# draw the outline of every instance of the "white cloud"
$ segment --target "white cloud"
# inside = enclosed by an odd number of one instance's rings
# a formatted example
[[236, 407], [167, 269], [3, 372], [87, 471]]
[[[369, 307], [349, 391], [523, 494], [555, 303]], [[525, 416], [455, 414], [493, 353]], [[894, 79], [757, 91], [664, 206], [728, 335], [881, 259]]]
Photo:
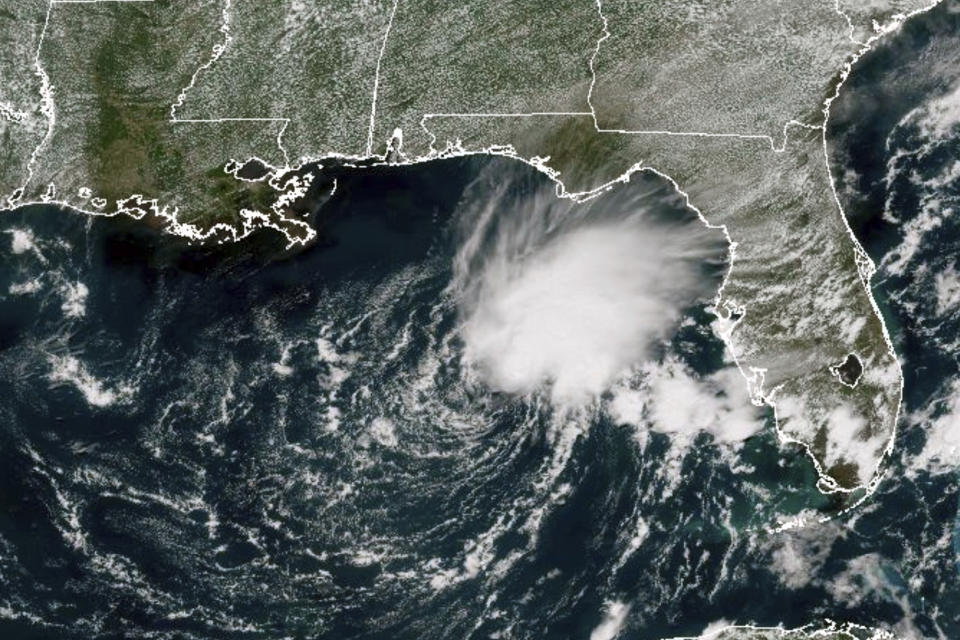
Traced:
[[720, 448], [720, 453], [734, 467], [737, 463], [735, 455], [745, 439], [761, 431], [765, 425], [763, 410], [751, 404], [745, 380], [736, 368], [726, 368], [703, 378], [698, 378], [678, 361], [669, 359], [662, 363], [649, 363], [628, 379], [623, 379], [613, 388], [605, 409], [612, 420], [619, 424], [632, 426], [639, 446], [645, 447], [651, 431], [670, 436], [670, 448], [662, 462], [661, 471], [667, 482], [662, 495], [667, 496], [682, 481], [682, 460], [700, 433], [710, 433]]
[[730, 622], [724, 619], [718, 620], [708, 624], [701, 634], [701, 638], [709, 638], [718, 634], [731, 626]]
[[943, 395], [927, 404], [925, 408], [908, 416], [909, 421], [923, 429], [926, 439], [924, 447], [919, 453], [908, 460], [910, 470], [914, 472], [924, 470], [939, 473], [953, 473], [960, 464], [960, 379], [954, 379], [947, 387]]
[[28, 229], [10, 229], [6, 231], [11, 237], [11, 249], [14, 254], [23, 254], [27, 252], [31, 252], [42, 262], [47, 262], [38, 247], [33, 233]]
[[664, 338], [679, 321], [683, 307], [711, 293], [712, 283], [698, 271], [700, 261], [710, 254], [709, 244], [717, 238], [700, 224], [666, 226], [652, 223], [644, 210], [632, 209], [629, 215], [610, 216], [593, 210], [590, 222], [573, 221], [574, 213], [552, 211], [547, 204], [497, 222], [491, 238], [479, 231], [465, 245], [471, 256], [458, 255], [458, 267], [468, 264], [467, 282], [461, 300], [466, 359], [489, 386], [505, 392], [526, 393], [549, 381], [554, 402], [577, 405], [605, 391], [623, 371], [647, 358], [650, 345]]
[[13, 229], [7, 232], [11, 235], [11, 247], [14, 254], [22, 254], [35, 248], [33, 234], [28, 230]]
[[115, 389], [108, 388], [105, 383], [90, 373], [85, 364], [73, 356], [50, 356], [49, 361], [51, 369], [48, 379], [55, 384], [70, 384], [80, 391], [87, 403], [93, 407], [102, 408], [110, 406], [120, 400], [126, 400], [133, 394], [134, 389], [128, 385], [122, 385]]
[[369, 426], [370, 437], [381, 445], [387, 447], [394, 447], [398, 445], [398, 440], [395, 429], [395, 423], [388, 418], [382, 417], [378, 417], [373, 420]]
[[[675, 436], [680, 443], [687, 444], [700, 432], [712, 433], [716, 442], [735, 445], [762, 430], [764, 424], [762, 410], [750, 403], [745, 380], [736, 368], [728, 367], [704, 378], [697, 378], [681, 363], [671, 358], [661, 364], [648, 364], [643, 368], [641, 383], [631, 386], [623, 383], [613, 389], [611, 398], [606, 407], [611, 418], [618, 423], [632, 425], [645, 434], [647, 429]], [[638, 435], [642, 444], [647, 436]]]
[[11, 295], [26, 295], [38, 292], [43, 286], [40, 277], [20, 283], [14, 283], [10, 285], [8, 290]]
[[[800, 589], [810, 584], [816, 584], [836, 540], [845, 533], [844, 525], [834, 520], [814, 526], [803, 526], [780, 533], [773, 541], [776, 545], [770, 557], [769, 568], [779, 579], [783, 585], [792, 590]], [[813, 520], [818, 514], [808, 510], [801, 516]]]
[[934, 100], [927, 102], [921, 107], [911, 112], [905, 120], [913, 120], [927, 138], [944, 138], [950, 136], [960, 121], [960, 85], [957, 85], [952, 92]]
[[61, 308], [65, 315], [72, 318], [82, 318], [86, 312], [86, 303], [89, 293], [87, 286], [81, 282], [71, 283], [66, 281], [59, 290], [64, 299]]
[[630, 609], [630, 605], [617, 601], [608, 601], [606, 604], [606, 609], [604, 617], [600, 624], [591, 632], [590, 640], [614, 640], [622, 630], [626, 621], [626, 617]]
[[664, 366], [653, 369], [650, 381], [650, 401], [649, 412], [652, 428], [662, 432], [681, 435], [691, 438], [703, 431], [712, 434], [717, 442], [735, 444], [740, 442], [761, 430], [763, 426], [761, 411], [750, 403], [744, 379], [736, 368], [726, 368], [702, 380], [696, 379], [677, 361], [667, 361]]
[[935, 274], [935, 286], [937, 303], [936, 308], [937, 315], [942, 316], [960, 306], [960, 274], [952, 267], [950, 267]]

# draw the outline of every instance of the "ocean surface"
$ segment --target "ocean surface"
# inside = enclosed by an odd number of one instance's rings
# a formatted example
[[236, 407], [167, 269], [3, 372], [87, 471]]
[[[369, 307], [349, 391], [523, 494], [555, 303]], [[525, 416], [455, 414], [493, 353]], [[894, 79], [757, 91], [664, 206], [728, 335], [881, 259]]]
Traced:
[[[293, 252], [267, 231], [230, 247], [194, 247], [130, 220], [94, 218], [39, 205], [0, 217], [0, 587], [0, 638], [571, 638], [651, 640], [700, 634], [727, 624], [796, 627], [832, 620], [887, 630], [902, 638], [960, 638], [960, 597], [957, 470], [960, 459], [960, 221], [953, 211], [960, 194], [960, 17], [951, 3], [915, 20], [858, 63], [835, 104], [828, 137], [840, 195], [856, 234], [879, 266], [874, 288], [905, 368], [905, 408], [888, 479], [864, 505], [847, 514], [815, 489], [816, 471], [801, 449], [777, 443], [769, 412], [750, 405], [742, 379], [715, 334], [710, 303], [726, 269], [727, 245], [720, 232], [706, 228], [662, 179], [643, 175], [584, 205], [559, 200], [549, 179], [514, 159], [470, 157], [402, 167], [323, 169], [337, 191], [316, 203], [320, 242]], [[780, 530], [799, 516], [826, 521]]]

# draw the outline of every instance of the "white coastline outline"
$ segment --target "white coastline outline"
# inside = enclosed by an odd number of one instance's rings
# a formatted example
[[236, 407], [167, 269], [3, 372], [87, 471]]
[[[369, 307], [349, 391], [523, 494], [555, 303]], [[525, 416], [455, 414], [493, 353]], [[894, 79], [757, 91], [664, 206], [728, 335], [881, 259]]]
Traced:
[[[827, 98], [822, 105], [823, 121], [820, 125], [812, 125], [794, 120], [787, 121], [783, 129], [783, 142], [779, 147], [770, 135], [754, 134], [603, 129], [599, 125], [591, 97], [596, 81], [595, 62], [602, 44], [610, 35], [601, 0], [594, 0], [602, 25], [602, 31], [589, 65], [592, 77], [588, 95], [589, 112], [544, 112], [525, 114], [474, 113], [470, 114], [424, 114], [420, 125], [431, 137], [431, 153], [437, 137], [426, 127], [427, 120], [436, 117], [489, 117], [592, 116], [596, 132], [632, 135], [660, 135], [684, 137], [716, 137], [767, 141], [774, 153], [782, 153], [787, 147], [790, 127], [795, 126], [821, 131], [824, 163], [834, 200], [852, 244], [859, 277], [876, 319], [880, 322], [882, 338], [898, 370], [899, 386], [889, 437], [868, 482], [851, 487], [842, 487], [827, 473], [809, 445], [782, 432], [774, 396], [779, 387], [765, 393], [763, 387], [764, 367], [750, 367], [750, 376], [746, 373], [732, 347], [732, 333], [746, 313], [746, 304], [732, 306], [722, 301], [722, 293], [733, 271], [737, 245], [724, 225], [715, 225], [708, 222], [700, 209], [691, 202], [688, 194], [669, 176], [651, 167], [636, 163], [615, 179], [589, 192], [569, 193], [559, 177], [559, 173], [547, 167], [543, 158], [522, 159], [512, 147], [499, 147], [497, 152], [523, 160], [544, 172], [558, 184], [558, 197], [588, 199], [608, 189], [617, 182], [627, 182], [634, 171], [648, 171], [668, 180], [707, 227], [722, 230], [730, 246], [730, 265], [713, 303], [717, 312], [722, 307], [740, 316], [721, 337], [747, 385], [753, 404], [770, 406], [773, 411], [776, 431], [781, 444], [792, 443], [801, 447], [813, 463], [818, 474], [818, 488], [823, 494], [864, 492], [852, 504], [834, 514], [817, 518], [820, 523], [840, 517], [856, 508], [872, 495], [888, 471], [883, 466], [892, 453], [902, 406], [903, 392], [903, 372], [885, 322], [870, 288], [870, 279], [875, 271], [875, 266], [853, 233], [839, 199], [829, 162], [826, 135], [829, 109], [857, 61], [870, 50], [879, 39], [898, 30], [908, 18], [930, 11], [943, 1], [938, 0], [905, 14], [894, 14], [885, 25], [873, 24], [876, 32], [864, 43], [854, 37], [853, 20], [841, 9], [839, 0], [835, 0], [834, 11], [847, 22], [849, 41], [859, 47], [841, 66], [840, 79], [832, 96]], [[771, 530], [776, 532], [805, 526], [810, 519], [796, 516]]]
[[[846, 489], [836, 486], [817, 486], [824, 493], [865, 491], [860, 498], [836, 514], [815, 518], [821, 523], [837, 518], [855, 509], [869, 497], [886, 474], [883, 463], [892, 454], [903, 397], [902, 367], [894, 349], [886, 324], [870, 289], [870, 279], [877, 269], [849, 226], [830, 168], [826, 134], [831, 105], [837, 98], [854, 65], [884, 36], [897, 31], [908, 19], [935, 9], [943, 0], [934, 0], [928, 5], [904, 14], [894, 15], [886, 25], [874, 25], [876, 33], [865, 42], [855, 40], [853, 22], [835, 0], [835, 12], [847, 21], [850, 41], [861, 47], [842, 65], [834, 93], [823, 102], [824, 119], [822, 125], [811, 125], [792, 120], [784, 124], [784, 142], [778, 147], [771, 135], [694, 132], [605, 130], [595, 126], [598, 133], [734, 138], [767, 141], [773, 152], [783, 152], [787, 146], [789, 126], [821, 130], [824, 163], [835, 203], [852, 242], [859, 276], [875, 315], [881, 324], [883, 337], [900, 373], [899, 395], [890, 438], [868, 485]], [[391, 164], [406, 165], [459, 156], [486, 155], [503, 156], [518, 160], [546, 174], [556, 184], [558, 197], [579, 200], [590, 199], [628, 180], [636, 171], [647, 171], [667, 180], [707, 227], [722, 230], [729, 244], [730, 264], [714, 301], [720, 302], [723, 290], [733, 270], [737, 242], [730, 237], [725, 225], [711, 225], [672, 177], [640, 162], [634, 164], [619, 176], [588, 192], [569, 193], [556, 171], [547, 166], [545, 158], [523, 158], [510, 146], [498, 146], [477, 150], [467, 150], [458, 145], [439, 151], [433, 147], [436, 137], [432, 135], [428, 154], [410, 159], [400, 154], [401, 160]], [[746, 313], [745, 305], [734, 306], [723, 302], [728, 314], [738, 313], [740, 317], [730, 325], [726, 336], [721, 336], [746, 382], [753, 402], [771, 406], [781, 442], [794, 442], [805, 449], [816, 468], [821, 480], [827, 479], [819, 462], [805, 443], [788, 438], [780, 431], [776, 405], [771, 396], [776, 390], [767, 395], [762, 394], [764, 369], [752, 367], [748, 377], [730, 346], [730, 335]], [[376, 98], [374, 93], [366, 155], [328, 153], [314, 158], [305, 158], [296, 166], [291, 166], [280, 141], [289, 119], [264, 118], [244, 119], [175, 120], [175, 106], [171, 111], [171, 121], [184, 122], [262, 121], [285, 123], [277, 139], [287, 166], [278, 168], [260, 161], [274, 172], [273, 178], [326, 158], [347, 160], [388, 162], [390, 148], [381, 156], [372, 153], [372, 138], [375, 126]], [[856, 630], [872, 632], [871, 640], [894, 640], [895, 636], [886, 631], [849, 623], [840, 624], [825, 618], [826, 627], [814, 628], [814, 623], [793, 629], [747, 625], [730, 625], [706, 636], [676, 637], [669, 640], [712, 640], [729, 631], [744, 630], [786, 634], [804, 632], [814, 638]], [[33, 151], [28, 167], [28, 177], [21, 192], [32, 178], [32, 168], [41, 150], [47, 143], [55, 125], [52, 87], [40, 61], [40, 53], [53, 5], [58, 3], [149, 2], [154, 0], [50, 0], [36, 55], [35, 74], [41, 77], [41, 112], [48, 117], [47, 135]], [[268, 219], [255, 222], [243, 220], [243, 232], [238, 234], [235, 226], [222, 223], [213, 226], [204, 233], [195, 225], [179, 223], [174, 210], [164, 231], [202, 243], [208, 241], [219, 231], [229, 231], [234, 243], [263, 227], [273, 228], [286, 236], [290, 246], [310, 242], [290, 237], [286, 230], [278, 227]], [[591, 116], [596, 126], [596, 113], [591, 104], [593, 87], [596, 80], [593, 64], [601, 43], [609, 36], [606, 18], [602, 13], [602, 0], [595, 0], [605, 27], [590, 64], [593, 77], [588, 94], [589, 112], [551, 112], [504, 114], [488, 113], [466, 114], [424, 114], [420, 124], [430, 134], [424, 123], [432, 117], [525, 117], [548, 116]], [[132, 210], [119, 210], [109, 214], [85, 210], [70, 202], [46, 200], [19, 203], [8, 196], [9, 207], [0, 202], [0, 211], [36, 204], [54, 204], [89, 215], [97, 216], [126, 214], [136, 218]], [[810, 519], [798, 517], [768, 531], [774, 533], [806, 526]], [[200, 69], [178, 98], [183, 98], [201, 71], [213, 63], [215, 59]], [[375, 89], [379, 83], [379, 59]], [[381, 55], [386, 48], [387, 30]], [[136, 194], [128, 199], [143, 198]], [[394, 1], [394, 14], [399, 1]]]
[[[27, 164], [27, 174], [22, 185], [6, 198], [6, 204], [0, 203], [0, 211], [40, 204], [50, 204], [91, 216], [112, 217], [123, 214], [138, 220], [150, 215], [165, 221], [164, 232], [200, 243], [215, 240], [219, 244], [239, 241], [266, 227], [280, 233], [286, 238], [288, 249], [298, 244], [305, 245], [315, 237], [316, 231], [306, 222], [286, 217], [279, 209], [282, 204], [276, 205], [272, 213], [277, 219], [257, 210], [241, 209], [238, 213], [240, 224], [217, 223], [205, 229], [197, 225], [179, 221], [179, 208], [161, 207], [158, 200], [147, 198], [142, 194], [132, 194], [115, 202], [116, 210], [107, 212], [85, 209], [72, 202], [57, 199], [55, 185], [50, 184], [39, 200], [21, 201], [21, 197], [33, 180], [35, 162], [52, 137], [56, 124], [56, 111], [53, 86], [41, 62], [41, 55], [53, 8], [56, 4], [151, 3], [155, 0], [49, 0], [44, 22], [38, 42], [34, 63], [35, 73], [41, 80], [41, 113], [47, 117], [47, 129], [45, 135], [34, 149]], [[194, 72], [188, 85], [181, 90], [170, 109], [170, 123], [205, 123], [249, 121], [256, 122], [284, 122], [276, 139], [286, 164], [290, 163], [281, 141], [289, 119], [244, 118], [198, 119], [177, 119], [176, 114], [201, 73], [209, 68], [220, 58], [232, 39], [229, 32], [231, 0], [224, 0], [220, 30], [224, 35], [224, 41], [213, 46], [210, 58]], [[97, 209], [103, 209], [108, 203], [101, 198], [94, 198], [89, 202]], [[293, 235], [280, 224], [287, 224], [300, 229], [304, 235]], [[288, 194], [279, 194], [278, 203], [292, 199]], [[89, 190], [81, 187], [81, 192]]]
[[[219, 30], [225, 34], [225, 43], [214, 46], [211, 58], [198, 69], [171, 107], [171, 122], [215, 123], [235, 121], [284, 122], [277, 140], [286, 160], [283, 168], [264, 163], [278, 177], [324, 159], [407, 165], [460, 156], [485, 155], [503, 156], [519, 160], [546, 174], [556, 185], [557, 197], [583, 201], [595, 197], [619, 184], [628, 182], [634, 172], [648, 171], [667, 180], [707, 227], [724, 232], [730, 248], [730, 265], [714, 299], [719, 319], [720, 308], [740, 316], [721, 337], [746, 383], [752, 403], [772, 407], [779, 442], [797, 444], [805, 450], [818, 472], [818, 488], [823, 494], [864, 492], [855, 502], [834, 514], [817, 518], [817, 522], [826, 522], [859, 507], [874, 491], [888, 471], [882, 467], [892, 453], [903, 397], [902, 367], [894, 349], [886, 324], [870, 289], [870, 279], [877, 269], [853, 233], [840, 202], [829, 164], [826, 131], [830, 108], [856, 63], [881, 38], [899, 30], [908, 19], [934, 9], [943, 0], [932, 0], [930, 4], [906, 13], [895, 14], [883, 25], [874, 22], [874, 33], [865, 43], [855, 39], [853, 22], [835, 0], [833, 11], [847, 21], [849, 41], [859, 47], [841, 67], [834, 93], [822, 103], [823, 123], [817, 126], [789, 119], [785, 124], [781, 146], [770, 135], [656, 130], [624, 130], [599, 128], [591, 96], [596, 82], [594, 65], [602, 44], [610, 35], [601, 0], [595, 0], [603, 29], [589, 64], [592, 78], [588, 95], [588, 112], [483, 113], [424, 113], [419, 125], [432, 136], [429, 151], [423, 155], [408, 159], [399, 149], [399, 160], [390, 161], [391, 144], [381, 156], [372, 152], [380, 67], [399, 0], [395, 0], [377, 64], [372, 101], [368, 153], [364, 155], [333, 153], [304, 158], [292, 167], [280, 141], [289, 118], [254, 118], [176, 119], [176, 112], [199, 75], [219, 59], [232, 38], [229, 32], [229, 11], [232, 0], [224, 0], [224, 22]], [[722, 292], [734, 268], [737, 246], [724, 225], [711, 225], [674, 179], [641, 161], [606, 183], [585, 192], [568, 192], [557, 171], [546, 165], [548, 158], [524, 158], [510, 145], [492, 146], [485, 149], [467, 150], [458, 142], [439, 151], [434, 146], [436, 138], [426, 126], [427, 119], [443, 117], [457, 118], [478, 117], [503, 118], [539, 116], [592, 116], [597, 133], [689, 137], [731, 138], [767, 142], [774, 153], [781, 153], [786, 149], [790, 127], [795, 126], [821, 131], [824, 163], [836, 205], [853, 246], [859, 276], [874, 313], [881, 325], [883, 338], [900, 374], [899, 394], [890, 436], [869, 483], [848, 488], [839, 486], [834, 479], [825, 474], [822, 466], [807, 444], [782, 433], [774, 396], [778, 387], [765, 394], [763, 389], [764, 367], [751, 367], [748, 376], [731, 347], [731, 333], [746, 314], [746, 304], [734, 305], [722, 300]], [[307, 244], [316, 234], [305, 222], [280, 216], [281, 220], [305, 228], [306, 237], [293, 236], [262, 212], [244, 209], [240, 211], [241, 229], [227, 223], [218, 223], [205, 230], [177, 219], [178, 209], [160, 208], [158, 201], [135, 194], [117, 202], [118, 210], [108, 213], [85, 210], [73, 203], [49, 198], [21, 203], [20, 197], [31, 180], [36, 159], [52, 135], [56, 120], [52, 86], [40, 62], [40, 54], [54, 4], [91, 4], [103, 2], [150, 2], [154, 0], [50, 0], [36, 55], [35, 72], [41, 79], [41, 112], [48, 117], [47, 133], [31, 155], [26, 183], [7, 198], [8, 206], [0, 205], [0, 211], [36, 204], [53, 204], [89, 215], [111, 216], [125, 214], [138, 219], [150, 214], [166, 220], [165, 232], [203, 243], [222, 233], [232, 236], [229, 240], [218, 238], [217, 243], [240, 241], [261, 228], [270, 228], [284, 234], [290, 247]], [[770, 530], [775, 532], [804, 526], [809, 520], [800, 516]], [[150, 206], [146, 212], [141, 206], [121, 209], [120, 204], [128, 201]], [[391, 140], [399, 137], [396, 129]]]
[[849, 622], [840, 623], [828, 618], [821, 621], [821, 626], [812, 623], [795, 628], [774, 627], [750, 625], [729, 625], [706, 634], [695, 636], [684, 636], [672, 637], [664, 640], [720, 640], [726, 633], [741, 631], [775, 634], [781, 638], [796, 634], [805, 634], [807, 639], [826, 638], [840, 634], [845, 634], [849, 640], [856, 640], [857, 636], [853, 636], [853, 632], [866, 632], [872, 634], [864, 640], [897, 640], [896, 636], [887, 631]]
[[[223, 41], [212, 46], [210, 58], [196, 70], [188, 83], [180, 92], [170, 108], [170, 123], [199, 124], [211, 124], [235, 122], [257, 122], [281, 124], [276, 139], [277, 146], [283, 156], [285, 165], [290, 166], [289, 154], [283, 144], [283, 137], [290, 122], [290, 118], [262, 117], [234, 117], [212, 118], [179, 118], [176, 111], [184, 105], [188, 94], [195, 86], [200, 75], [211, 68], [222, 56], [233, 41], [233, 37], [230, 33], [232, 0], [223, 0], [222, 21], [219, 30], [224, 36]], [[137, 0], [141, 1], [154, 1], [152, 0]]]
[[371, 109], [366, 149], [366, 155], [370, 156], [372, 152], [376, 119], [377, 104], [381, 64], [386, 52], [389, 37], [397, 11], [399, 4], [399, 0], [393, 0], [393, 5], [382, 41], [380, 52], [376, 64], [371, 103]]

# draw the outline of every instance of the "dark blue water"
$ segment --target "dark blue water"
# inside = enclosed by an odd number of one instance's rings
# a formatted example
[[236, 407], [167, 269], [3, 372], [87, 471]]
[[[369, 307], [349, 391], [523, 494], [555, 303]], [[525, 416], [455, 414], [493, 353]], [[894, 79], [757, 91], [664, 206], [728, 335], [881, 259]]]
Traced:
[[[655, 379], [683, 381], [694, 405], [717, 407], [713, 423], [748, 415], [759, 430], [745, 441], [725, 442], [712, 428], [676, 430], [649, 412], [636, 421], [616, 417], [616, 389], [576, 411], [554, 406], [546, 389], [518, 396], [494, 391], [477, 379], [462, 355], [457, 259], [487, 206], [496, 206], [493, 228], [544, 210], [561, 223], [541, 228], [544, 243], [569, 221], [611, 217], [642, 207], [653, 226], [707, 235], [697, 274], [715, 287], [725, 270], [726, 249], [660, 180], [643, 176], [583, 206], [559, 202], [549, 181], [519, 161], [469, 157], [409, 167], [326, 170], [339, 187], [316, 215], [321, 241], [293, 253], [267, 233], [221, 249], [192, 247], [132, 221], [95, 219], [40, 206], [0, 218], [0, 607], [0, 638], [588, 638], [610, 611], [624, 611], [620, 638], [649, 639], [696, 635], [716, 623], [796, 627], [829, 619], [891, 630], [905, 638], [960, 638], [956, 457], [946, 452], [959, 377], [960, 306], [953, 306], [948, 277], [960, 252], [960, 227], [947, 212], [960, 194], [952, 175], [960, 134], [938, 102], [956, 87], [959, 15], [943, 8], [916, 20], [860, 62], [834, 106], [829, 139], [842, 194], [856, 232], [880, 268], [875, 289], [905, 365], [907, 403], [890, 476], [867, 504], [848, 515], [794, 530], [771, 531], [794, 516], [835, 516], [840, 505], [815, 491], [816, 472], [800, 450], [778, 446], [769, 418], [721, 383], [732, 368], [712, 330], [708, 299], [690, 300], [680, 321], [624, 384], [655, 404]], [[908, 253], [903, 240], [917, 219], [941, 221]], [[496, 240], [479, 237], [480, 254]]]
[[[505, 217], [524, 212], [524, 202], [548, 202], [553, 216], [617, 216], [623, 194], [577, 206], [555, 200], [552, 184], [523, 164], [502, 160], [465, 159], [409, 168], [340, 171], [337, 195], [322, 211], [323, 241], [305, 251], [287, 254], [270, 235], [220, 250], [188, 247], [133, 222], [87, 218], [41, 206], [4, 217], [0, 313], [4, 320], [0, 375], [8, 391], [2, 397], [2, 554], [4, 626], [12, 637], [104, 637], [152, 632], [180, 637], [482, 637], [508, 629], [516, 638], [588, 636], [611, 601], [630, 604], [630, 625], [648, 637], [695, 633], [734, 609], [742, 622], [765, 619], [768, 606], [730, 608], [761, 581], [776, 589], [776, 580], [758, 566], [748, 580], [738, 558], [777, 516], [831, 506], [812, 488], [815, 473], [799, 450], [779, 451], [770, 428], [732, 449], [704, 433], [684, 438], [612, 421], [602, 402], [562, 416], [540, 392], [519, 398], [491, 392], [465, 375], [457, 331], [457, 303], [450, 291], [454, 255], [483, 205], [498, 197]], [[702, 300], [685, 309], [687, 320], [650, 357], [673, 365], [694, 383], [728, 367]], [[650, 209], [651, 224], [706, 231], [661, 181], [639, 177], [622, 192]], [[726, 246], [718, 234], [698, 269], [716, 287], [725, 269]]]
[[960, 422], [956, 413], [960, 376], [956, 349], [960, 335], [960, 314], [950, 292], [960, 244], [960, 225], [952, 213], [960, 200], [960, 183], [953, 171], [960, 156], [960, 124], [954, 111], [960, 86], [960, 16], [956, 2], [946, 2], [930, 13], [907, 22], [903, 30], [859, 62], [834, 105], [828, 133], [832, 161], [841, 198], [856, 235], [878, 267], [874, 289], [905, 370], [904, 404], [892, 476], [882, 487], [873, 504], [851, 530], [882, 528], [875, 565], [896, 579], [883, 588], [905, 617], [896, 629], [906, 637], [957, 637], [960, 633], [957, 517]]

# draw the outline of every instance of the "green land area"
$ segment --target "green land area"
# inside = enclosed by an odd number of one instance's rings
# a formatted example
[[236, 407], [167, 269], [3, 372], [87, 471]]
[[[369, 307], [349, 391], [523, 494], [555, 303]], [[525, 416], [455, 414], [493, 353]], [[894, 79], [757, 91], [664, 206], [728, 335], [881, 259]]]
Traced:
[[[47, 0], [0, 0], [0, 140], [0, 198], [6, 207], [47, 200], [88, 212], [150, 214], [175, 234], [224, 239], [266, 223], [294, 242], [307, 242], [313, 233], [294, 204], [303, 184], [287, 180], [303, 167], [327, 159], [420, 162], [462, 153], [501, 153], [534, 164], [557, 180], [563, 195], [581, 197], [625, 183], [635, 171], [654, 171], [675, 184], [709, 224], [724, 227], [734, 248], [730, 274], [718, 298], [718, 327], [747, 379], [753, 399], [774, 406], [782, 439], [805, 445], [821, 471], [821, 488], [861, 495], [876, 476], [893, 433], [900, 400], [901, 372], [867, 288], [871, 264], [850, 234], [834, 195], [822, 136], [830, 102], [858, 55], [929, 0], [859, 3], [683, 0], [643, 3], [620, 0], [470, 0], [463, 2], [372, 0], [218, 0], [131, 2], [51, 2]], [[830, 370], [854, 353], [864, 369], [855, 387], [845, 384]], [[269, 169], [256, 179], [238, 178], [237, 169], [253, 158]]]

